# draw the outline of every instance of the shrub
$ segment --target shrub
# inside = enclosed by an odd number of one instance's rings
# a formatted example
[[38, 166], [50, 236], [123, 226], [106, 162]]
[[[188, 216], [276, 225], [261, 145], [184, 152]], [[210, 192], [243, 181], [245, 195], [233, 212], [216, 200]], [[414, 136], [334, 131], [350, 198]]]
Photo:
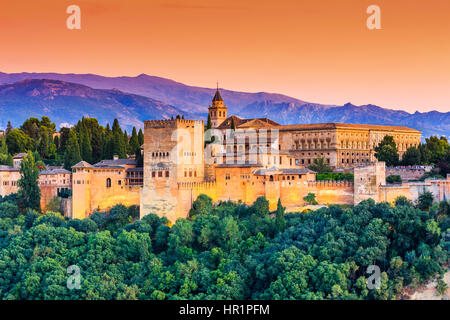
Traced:
[[398, 175], [390, 175], [386, 177], [386, 182], [393, 184], [396, 183], [401, 183], [402, 181], [401, 177]]

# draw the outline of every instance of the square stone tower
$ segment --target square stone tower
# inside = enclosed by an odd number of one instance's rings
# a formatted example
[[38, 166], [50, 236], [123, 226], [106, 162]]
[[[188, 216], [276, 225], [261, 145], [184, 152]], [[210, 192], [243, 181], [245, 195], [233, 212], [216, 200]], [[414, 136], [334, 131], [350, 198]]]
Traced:
[[154, 213], [160, 216], [166, 216], [169, 220], [174, 221], [181, 216], [179, 206], [178, 183], [199, 183], [204, 181], [204, 122], [199, 120], [174, 119], [176, 120], [155, 120], [145, 121], [144, 132], [144, 182], [141, 197], [140, 211], [141, 218], [147, 214]]

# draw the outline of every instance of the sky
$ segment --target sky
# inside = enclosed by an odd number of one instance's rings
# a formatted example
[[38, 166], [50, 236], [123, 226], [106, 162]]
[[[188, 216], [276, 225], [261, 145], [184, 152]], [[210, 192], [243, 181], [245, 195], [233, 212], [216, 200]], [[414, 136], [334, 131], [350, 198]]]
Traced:
[[[217, 80], [222, 88], [239, 91], [258, 92], [262, 91], [281, 93], [310, 102], [340, 105], [349, 102], [357, 105], [370, 104], [411, 112], [436, 110], [450, 112], [450, 0], [315, 0], [126, 0], [2, 0], [0, 4], [0, 72], [26, 72], [91, 73], [109, 76], [135, 76], [143, 73], [172, 79], [186, 84], [214, 88]], [[70, 30], [66, 27], [67, 7], [74, 4], [81, 8], [81, 30]], [[366, 25], [367, 7], [374, 4], [381, 9], [381, 30], [369, 30]]]

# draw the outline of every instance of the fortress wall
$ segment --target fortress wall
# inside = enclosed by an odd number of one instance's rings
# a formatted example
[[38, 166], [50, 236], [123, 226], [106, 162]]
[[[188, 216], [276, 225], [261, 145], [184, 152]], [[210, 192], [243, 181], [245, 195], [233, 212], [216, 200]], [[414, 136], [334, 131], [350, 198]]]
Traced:
[[410, 200], [414, 200], [413, 193], [410, 188], [409, 184], [404, 184], [402, 185], [390, 185], [380, 186], [379, 191], [379, 201], [389, 202], [390, 204], [394, 204], [396, 199], [400, 196], [404, 196], [408, 199]]
[[370, 199], [370, 198], [379, 203], [379, 187], [382, 185], [386, 185], [386, 170], [384, 162], [375, 162], [377, 163], [372, 163], [363, 167], [354, 167], [354, 203], [355, 205], [364, 200]]
[[319, 204], [341, 204], [352, 205], [354, 200], [354, 187], [353, 183], [346, 181], [317, 181], [308, 183], [308, 189], [313, 191], [307, 191], [305, 195], [310, 192], [316, 193], [316, 199]]
[[403, 181], [414, 180], [418, 180], [425, 174], [426, 170], [424, 169], [409, 169], [405, 168], [405, 169], [390, 168], [386, 168], [386, 176], [393, 175], [399, 175]]
[[297, 181], [281, 181], [280, 194], [280, 198], [283, 206], [288, 207], [299, 207], [307, 204], [303, 199], [308, 193], [312, 193], [316, 195], [316, 199], [319, 204], [353, 204], [353, 184], [346, 181]]
[[198, 183], [195, 182], [191, 183], [178, 183], [178, 195], [177, 199], [178, 213], [178, 218], [186, 218], [188, 215], [193, 203], [198, 197], [199, 195], [204, 194], [208, 196], [212, 199], [213, 203], [217, 201], [217, 186], [215, 182], [206, 182]]
[[[139, 205], [140, 201], [140, 194], [138, 186], [129, 186], [125, 185], [125, 170], [96, 170], [90, 177], [90, 201], [88, 205], [89, 213], [91, 213], [96, 210], [107, 210], [117, 204], [122, 204], [126, 206]], [[111, 179], [111, 187], [107, 187], [107, 178]]]
[[144, 180], [144, 185], [141, 190], [140, 203], [140, 218], [151, 213], [157, 214], [161, 217], [165, 217], [173, 222], [180, 216], [178, 205], [179, 196], [176, 178], [172, 173], [169, 178], [148, 178]]
[[40, 185], [41, 196], [40, 201], [41, 210], [46, 211], [46, 207], [51, 200], [57, 196], [57, 188], [56, 186], [46, 185]]

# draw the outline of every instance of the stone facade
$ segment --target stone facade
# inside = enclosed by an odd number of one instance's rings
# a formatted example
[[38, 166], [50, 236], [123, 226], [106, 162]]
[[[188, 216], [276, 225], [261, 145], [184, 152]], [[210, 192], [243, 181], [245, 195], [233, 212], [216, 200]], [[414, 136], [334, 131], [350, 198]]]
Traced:
[[313, 160], [319, 157], [323, 157], [330, 166], [337, 168], [348, 168], [363, 163], [368, 163], [376, 161], [375, 154], [375, 148], [382, 140], [387, 135], [393, 136], [396, 143], [401, 158], [407, 148], [419, 145], [421, 137], [421, 132], [410, 128], [404, 127], [355, 124], [328, 123], [326, 124], [317, 124], [295, 125], [280, 126], [280, 146], [281, 150], [288, 150], [299, 159], [301, 164], [309, 165], [313, 163]]
[[450, 201], [450, 175], [447, 175], [446, 179], [426, 179], [425, 181], [415, 182], [408, 182], [400, 184], [394, 185], [384, 185], [380, 186], [379, 191], [380, 196], [379, 201], [384, 201], [393, 204], [398, 196], [404, 196], [408, 199], [412, 201], [413, 203], [417, 203], [419, 197], [422, 193], [427, 192], [431, 192], [433, 195], [433, 202]]
[[393, 175], [397, 175], [401, 177], [402, 181], [417, 180], [419, 180], [426, 172], [430, 172], [432, 168], [431, 166], [415, 166], [417, 167], [412, 167], [410, 168], [406, 167], [402, 168], [400, 167], [390, 168], [386, 168], [386, 176]]
[[[83, 161], [72, 167], [72, 209], [70, 218], [84, 219], [95, 211], [106, 210], [117, 204], [122, 204], [126, 206], [136, 205], [140, 205], [140, 193], [141, 185], [137, 182], [142, 179], [136, 178], [141, 170], [136, 167], [134, 160], [116, 158], [113, 160], [105, 160], [93, 165]], [[133, 171], [133, 175], [129, 174]]]
[[66, 170], [61, 167], [48, 167], [40, 172], [39, 179], [38, 183], [41, 191], [41, 210], [46, 211], [46, 207], [49, 202], [56, 197], [59, 197], [64, 192], [71, 190], [72, 186], [72, 180], [71, 182], [72, 175], [70, 171]]

